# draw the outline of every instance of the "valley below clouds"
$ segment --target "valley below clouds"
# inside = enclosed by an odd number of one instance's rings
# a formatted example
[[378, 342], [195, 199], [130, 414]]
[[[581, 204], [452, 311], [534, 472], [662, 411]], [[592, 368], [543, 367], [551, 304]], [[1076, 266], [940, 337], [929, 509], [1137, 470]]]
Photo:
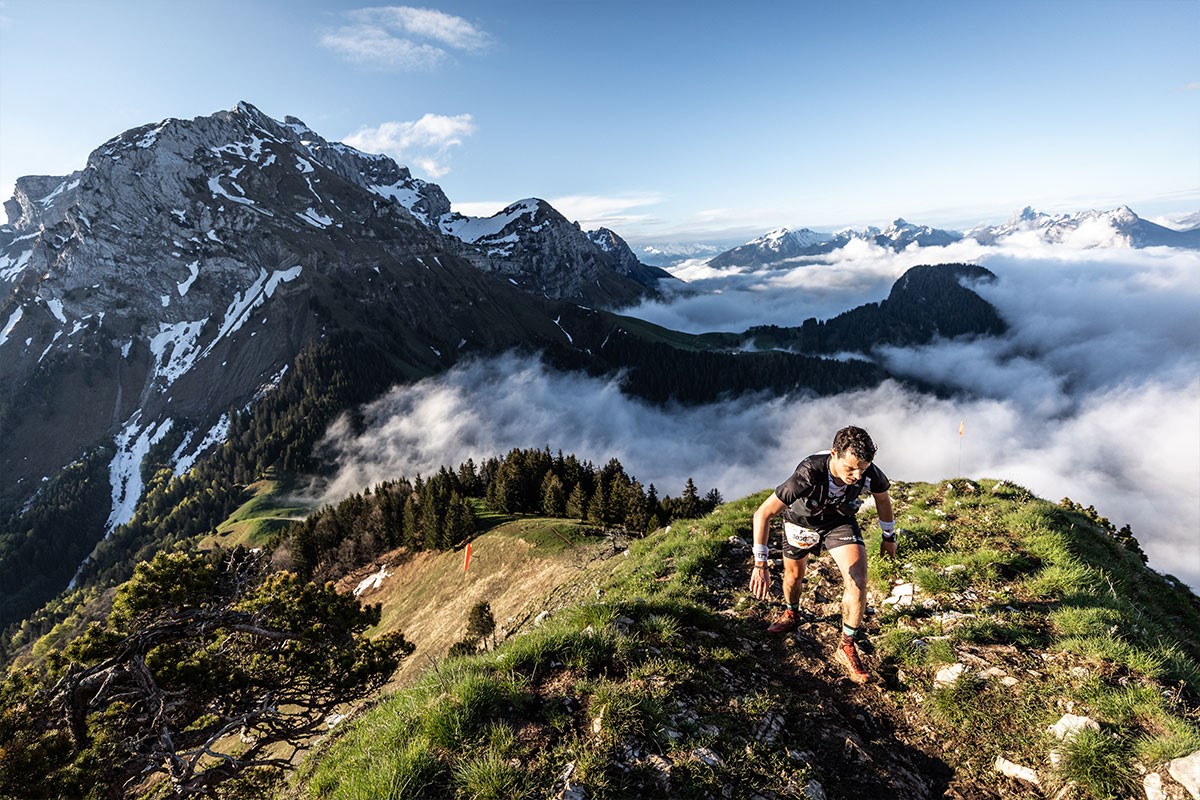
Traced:
[[466, 361], [445, 374], [396, 389], [362, 409], [358, 425], [343, 416], [328, 431], [320, 451], [337, 469], [315, 489], [326, 503], [384, 480], [502, 454], [515, 447], [548, 447], [602, 463], [615, 456], [638, 479], [674, 496], [692, 476], [702, 492], [715, 485], [728, 500], [775, 486], [807, 455], [826, 448], [836, 428], [853, 423], [869, 429], [879, 447], [878, 463], [894, 480], [933, 481], [956, 476], [1009, 479], [1054, 502], [1065, 496], [1096, 509], [1119, 527], [1129, 523], [1155, 567], [1200, 589], [1200, 344], [1195, 319], [1200, 303], [1200, 254], [1195, 251], [1054, 245], [1014, 235], [1001, 246], [984, 246], [972, 241], [895, 253], [864, 242], [816, 262], [745, 273], [686, 264], [676, 271], [702, 292], [624, 312], [685, 331], [742, 330], [755, 324], [798, 325], [809, 317], [827, 318], [860, 304], [885, 298], [893, 281], [913, 265], [954, 262], [978, 263], [998, 275], [997, 282], [972, 287], [998, 310], [1011, 329], [1004, 337], [935, 342], [916, 348], [883, 347], [865, 355], [899, 377], [918, 377], [948, 388], [939, 398], [892, 380], [868, 390], [827, 397], [750, 395], [702, 406], [653, 406], [621, 393], [619, 382], [554, 371], [533, 356]]

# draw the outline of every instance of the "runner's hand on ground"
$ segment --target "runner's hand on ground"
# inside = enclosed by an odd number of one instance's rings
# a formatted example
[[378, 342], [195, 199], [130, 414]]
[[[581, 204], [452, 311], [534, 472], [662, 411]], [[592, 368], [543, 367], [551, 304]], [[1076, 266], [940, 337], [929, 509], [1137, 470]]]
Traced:
[[897, 550], [897, 541], [893, 540], [892, 541], [882, 540], [880, 548], [880, 557], [887, 556], [893, 558], [895, 558]]

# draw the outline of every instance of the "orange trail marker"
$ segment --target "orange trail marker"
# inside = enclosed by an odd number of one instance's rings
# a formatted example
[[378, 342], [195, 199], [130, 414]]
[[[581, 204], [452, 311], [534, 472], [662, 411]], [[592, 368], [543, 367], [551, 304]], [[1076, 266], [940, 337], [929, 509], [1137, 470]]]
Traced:
[[468, 571], [471, 552], [471, 545], [469, 542], [466, 546], [464, 565], [464, 572]]
[[959, 434], [960, 438], [960, 448], [959, 457], [958, 474], [962, 476], [962, 449], [965, 425], [965, 420], [960, 422]]

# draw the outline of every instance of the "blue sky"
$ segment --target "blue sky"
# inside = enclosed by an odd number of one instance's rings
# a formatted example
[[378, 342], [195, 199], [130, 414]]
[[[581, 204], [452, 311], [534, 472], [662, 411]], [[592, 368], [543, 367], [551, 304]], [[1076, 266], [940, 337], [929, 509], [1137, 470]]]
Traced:
[[1144, 216], [1200, 210], [1200, 4], [1192, 1], [897, 3], [448, 2], [411, 7], [332, 2], [73, 2], [5, 0], [0, 5], [0, 189], [6, 200], [20, 174], [63, 174], [82, 167], [90, 150], [122, 130], [162, 118], [203, 116], [246, 99], [272, 116], [297, 115], [325, 137], [388, 152], [443, 187], [456, 206], [477, 214], [529, 195], [546, 198], [586, 225], [607, 224], [633, 241], [678, 241], [757, 233], [782, 224], [823, 229], [885, 223], [895, 217], [956, 228], [1006, 218], [1026, 203], [1051, 212], [1128, 204]]

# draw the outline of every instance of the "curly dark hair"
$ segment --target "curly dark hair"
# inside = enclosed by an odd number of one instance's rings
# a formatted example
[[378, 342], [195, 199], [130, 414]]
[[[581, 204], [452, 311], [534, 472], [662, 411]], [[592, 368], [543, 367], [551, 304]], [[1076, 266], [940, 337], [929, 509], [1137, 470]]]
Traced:
[[876, 453], [876, 447], [867, 431], [861, 428], [853, 426], [847, 426], [837, 431], [834, 438], [832, 448], [837, 455], [845, 455], [848, 451], [860, 460], [872, 462]]

